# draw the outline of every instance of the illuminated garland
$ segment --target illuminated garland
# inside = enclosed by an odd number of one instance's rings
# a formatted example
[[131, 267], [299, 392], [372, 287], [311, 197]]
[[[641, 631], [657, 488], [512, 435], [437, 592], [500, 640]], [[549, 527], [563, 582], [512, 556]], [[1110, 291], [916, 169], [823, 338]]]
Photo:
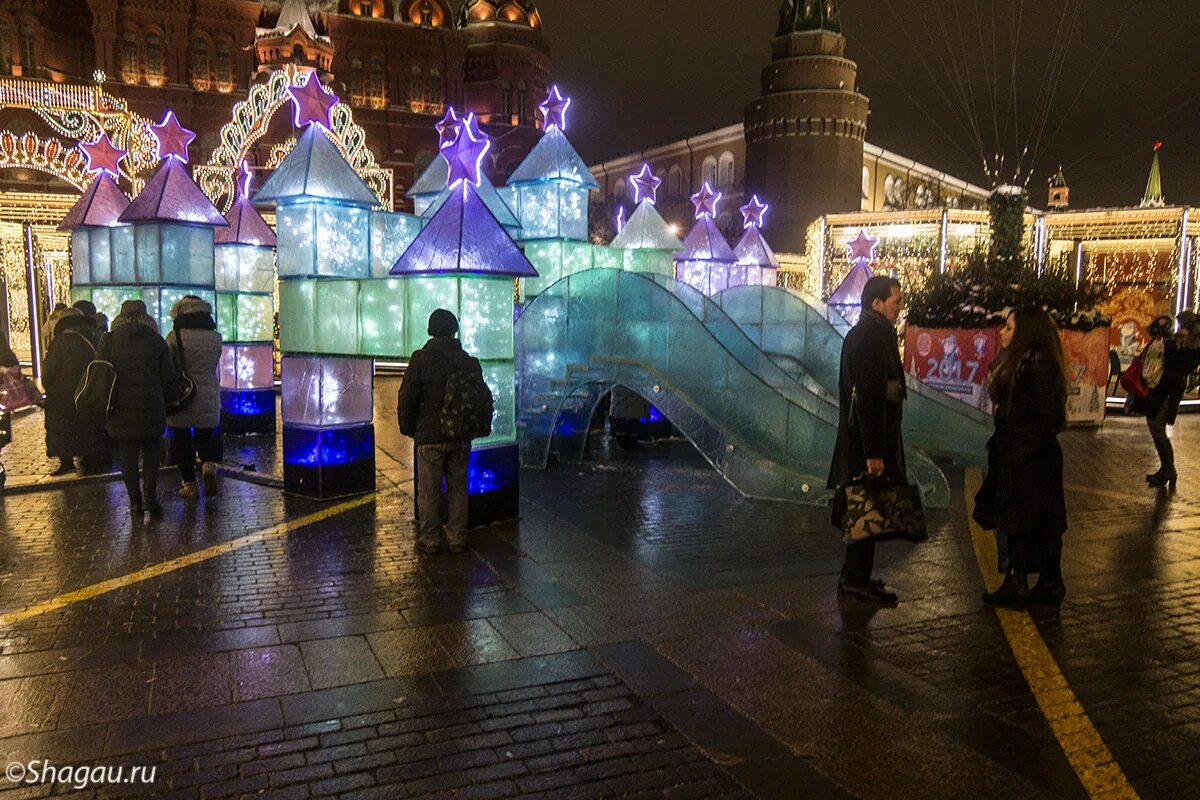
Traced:
[[11, 131], [0, 132], [0, 167], [32, 169], [46, 173], [62, 180], [82, 192], [90, 181], [85, 169], [85, 159], [78, 149], [53, 138], [42, 139], [31, 133], [25, 133], [18, 139]]

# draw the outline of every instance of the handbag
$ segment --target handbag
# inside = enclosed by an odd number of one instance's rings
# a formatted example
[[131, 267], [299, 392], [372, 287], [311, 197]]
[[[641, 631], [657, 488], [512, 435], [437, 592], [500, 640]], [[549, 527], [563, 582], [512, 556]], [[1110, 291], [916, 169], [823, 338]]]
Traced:
[[929, 538], [920, 487], [912, 484], [895, 484], [884, 478], [867, 475], [862, 475], [839, 486], [835, 497], [833, 514], [834, 522], [843, 531], [843, 540], [848, 544], [870, 539], [876, 541], [902, 539], [913, 542], [922, 542]]
[[1148, 397], [1150, 393], [1150, 388], [1147, 384], [1143, 375], [1143, 366], [1145, 349], [1133, 359], [1133, 360], [1127, 369], [1121, 373], [1119, 380], [1121, 385], [1130, 397], [1141, 399]]
[[0, 368], [0, 412], [8, 413], [38, 404], [41, 399], [42, 395], [32, 380], [22, 374], [19, 366]]
[[179, 379], [177, 383], [175, 396], [166, 402], [166, 411], [169, 417], [184, 410], [194, 399], [197, 388], [195, 383], [187, 374], [185, 353], [180, 331], [176, 327], [174, 334], [177, 347], [176, 352], [178, 359], [178, 365]]

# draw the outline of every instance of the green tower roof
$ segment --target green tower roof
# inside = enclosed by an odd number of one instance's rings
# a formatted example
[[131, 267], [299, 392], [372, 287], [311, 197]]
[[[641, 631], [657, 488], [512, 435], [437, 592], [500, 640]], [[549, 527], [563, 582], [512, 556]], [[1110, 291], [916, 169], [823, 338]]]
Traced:
[[780, 13], [780, 23], [777, 35], [782, 36], [797, 32], [824, 31], [841, 34], [840, 11], [836, 0], [784, 0]]
[[1166, 205], [1162, 190], [1159, 150], [1163, 142], [1156, 142], [1150, 173], [1142, 201], [1140, 205], [1144, 207], [1160, 207]]

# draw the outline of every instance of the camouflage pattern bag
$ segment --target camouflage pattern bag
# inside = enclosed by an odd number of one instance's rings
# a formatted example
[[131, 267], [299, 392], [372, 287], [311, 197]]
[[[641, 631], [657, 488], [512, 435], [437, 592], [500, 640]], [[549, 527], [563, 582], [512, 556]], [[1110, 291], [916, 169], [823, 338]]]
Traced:
[[925, 516], [920, 488], [915, 485], [894, 485], [884, 480], [864, 476], [850, 481], [838, 488], [834, 511], [835, 519], [839, 519], [844, 541], [850, 543], [871, 539], [878, 541], [898, 538], [920, 543], [928, 538]]

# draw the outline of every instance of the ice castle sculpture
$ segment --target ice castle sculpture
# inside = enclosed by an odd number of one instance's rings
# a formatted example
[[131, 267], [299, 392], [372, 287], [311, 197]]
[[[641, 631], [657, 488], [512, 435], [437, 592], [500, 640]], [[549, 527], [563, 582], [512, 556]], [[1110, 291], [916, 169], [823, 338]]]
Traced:
[[861, 312], [861, 295], [866, 283], [874, 274], [869, 265], [873, 260], [880, 240], [869, 237], [865, 230], [860, 230], [858, 236], [847, 244], [848, 257], [852, 265], [851, 270], [830, 296], [827, 302], [830, 309], [837, 312], [851, 325], [856, 324]]
[[663, 180], [652, 174], [649, 164], [643, 164], [639, 173], [631, 177], [637, 207], [619, 234], [615, 237], [607, 250], [598, 250], [595, 255], [595, 266], [622, 269], [629, 271], [651, 273], [674, 277], [674, 255], [685, 247], [655, 208], [657, 191]]
[[683, 241], [683, 250], [677, 254], [675, 275], [678, 280], [694, 287], [708, 297], [729, 288], [732, 269], [738, 259], [717, 227], [715, 220], [722, 193], [713, 189], [706, 180], [699, 192], [690, 197], [695, 207], [696, 223]]
[[739, 209], [743, 217], [744, 233], [734, 249], [737, 262], [730, 275], [729, 286], [753, 285], [776, 286], [779, 266], [778, 260], [774, 252], [762, 235], [761, 228], [769, 206], [754, 195], [748, 203]]

